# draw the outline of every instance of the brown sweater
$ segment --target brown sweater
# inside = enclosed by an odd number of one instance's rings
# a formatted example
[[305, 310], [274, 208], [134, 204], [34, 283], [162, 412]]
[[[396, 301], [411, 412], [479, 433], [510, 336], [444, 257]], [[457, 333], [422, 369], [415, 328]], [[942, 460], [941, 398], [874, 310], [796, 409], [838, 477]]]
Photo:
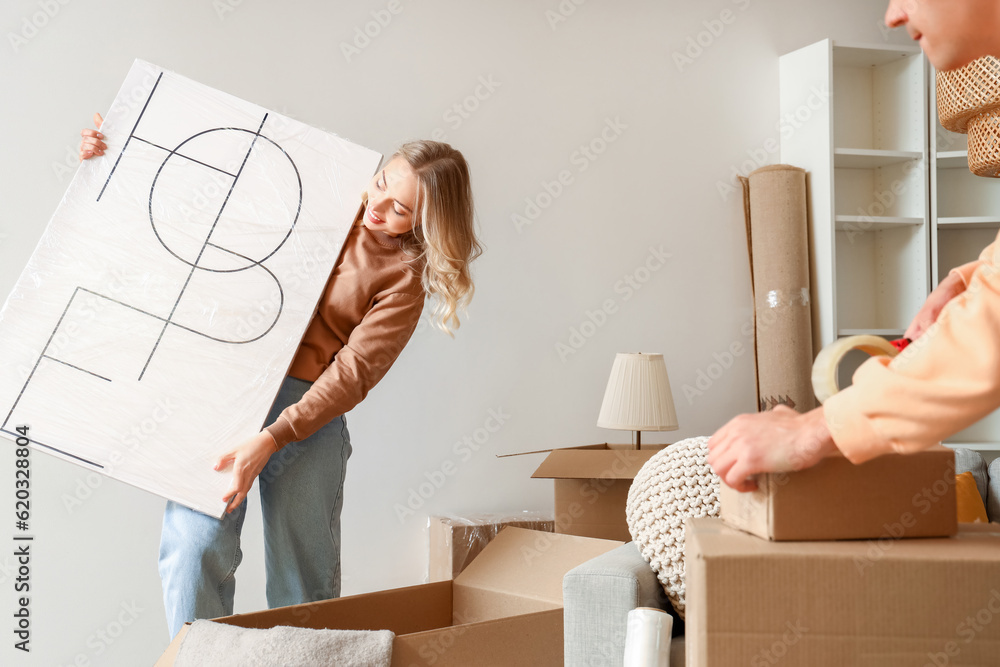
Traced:
[[425, 297], [418, 265], [403, 263], [408, 258], [399, 247], [399, 239], [365, 227], [361, 219], [363, 207], [357, 215], [326, 286], [317, 309], [291, 364], [287, 375], [314, 383], [298, 402], [284, 409], [274, 423], [266, 427], [280, 449], [290, 442], [305, 439], [335, 418], [347, 412], [360, 402], [387, 372], [410, 338], [418, 323]]

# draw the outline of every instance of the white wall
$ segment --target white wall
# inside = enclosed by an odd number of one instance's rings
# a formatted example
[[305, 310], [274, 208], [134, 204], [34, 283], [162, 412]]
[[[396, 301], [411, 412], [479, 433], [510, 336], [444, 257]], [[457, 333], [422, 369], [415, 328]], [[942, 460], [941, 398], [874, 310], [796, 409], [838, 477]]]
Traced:
[[[390, 154], [399, 142], [441, 129], [472, 164], [478, 217], [487, 251], [476, 266], [477, 296], [455, 341], [423, 326], [381, 385], [348, 418], [355, 450], [349, 466], [344, 515], [344, 593], [348, 594], [423, 582], [426, 564], [427, 514], [551, 508], [551, 482], [528, 479], [539, 456], [497, 460], [494, 454], [628, 438], [594, 426], [612, 358], [617, 351], [660, 351], [666, 355], [681, 426], [679, 432], [647, 435], [660, 443], [712, 432], [735, 413], [754, 409], [751, 355], [743, 355], [699, 397], [684, 392], [734, 341], [749, 342], [739, 331], [752, 315], [740, 195], [720, 193], [736, 174], [777, 159], [778, 118], [777, 55], [827, 37], [854, 42], [907, 42], [906, 35], [880, 27], [884, 2], [767, 0], [531, 2], [398, 1], [402, 10], [350, 60], [341, 51], [388, 1], [158, 0], [6, 0], [0, 10], [0, 124], [5, 130], [0, 146], [0, 297], [11, 290], [73, 174], [79, 128], [108, 107], [135, 56]], [[32, 654], [16, 653], [9, 630], [2, 632], [0, 663], [22, 665], [150, 665], [168, 642], [156, 563], [163, 500], [39, 453], [33, 455]], [[0, 560], [0, 614], [7, 629], [15, 603], [13, 541], [13, 447], [2, 447], [0, 456]], [[237, 612], [265, 608], [259, 502], [252, 495], [238, 580]], [[459, 471], [404, 521], [393, 508], [449, 460]], [[572, 179], [531, 224], [518, 229], [512, 221], [564, 169]], [[614, 309], [574, 353], [562, 359], [556, 348], [609, 299]], [[467, 462], [453, 446], [482, 428], [493, 409], [510, 417]], [[636, 292], [620, 281], [643, 267], [652, 246], [672, 255]], [[598, 139], [609, 120], [621, 129], [595, 160], [581, 159], [580, 147]], [[460, 123], [451, 108], [478, 91], [484, 96]], [[673, 55], [691, 47], [692, 62], [679, 64]], [[549, 23], [560, 7], [575, 9], [559, 23]]]

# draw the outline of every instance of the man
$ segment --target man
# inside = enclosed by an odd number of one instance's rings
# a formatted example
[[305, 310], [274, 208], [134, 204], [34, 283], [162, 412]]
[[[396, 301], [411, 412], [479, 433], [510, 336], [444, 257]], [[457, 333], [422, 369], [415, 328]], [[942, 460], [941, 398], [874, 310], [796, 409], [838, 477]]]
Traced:
[[[975, 261], [953, 270], [931, 294], [905, 333], [914, 343], [890, 363], [886, 357], [869, 358], [855, 373], [853, 385], [827, 400], [823, 406], [802, 415], [782, 405], [766, 413], [739, 415], [714, 434], [709, 443], [709, 463], [725, 483], [742, 492], [755, 489], [752, 474], [803, 469], [816, 464], [823, 456], [839, 451], [856, 464], [889, 452], [913, 452], [929, 447], [1000, 407], [1000, 244], [994, 242]], [[1000, 56], [1000, 0], [891, 0], [884, 19], [888, 27], [905, 26], [911, 37], [918, 42], [933, 66], [940, 70], [955, 69], [986, 55]]]

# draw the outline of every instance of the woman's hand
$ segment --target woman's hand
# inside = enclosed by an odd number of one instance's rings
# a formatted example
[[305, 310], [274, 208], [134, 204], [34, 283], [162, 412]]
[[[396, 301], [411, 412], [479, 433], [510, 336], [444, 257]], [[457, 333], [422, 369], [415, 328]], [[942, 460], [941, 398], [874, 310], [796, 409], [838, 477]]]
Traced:
[[802, 414], [780, 404], [773, 410], [756, 414], [746, 414], [735, 417], [713, 435], [708, 444], [709, 451], [708, 462], [724, 483], [739, 491], [752, 491], [758, 487], [751, 476], [761, 473], [799, 470], [813, 466], [826, 455], [838, 451], [826, 424], [822, 407]]
[[226, 512], [230, 513], [239, 506], [246, 497], [256, 478], [263, 469], [272, 454], [277, 451], [277, 446], [272, 436], [266, 431], [262, 431], [247, 441], [223, 454], [216, 462], [214, 470], [222, 470], [232, 464], [233, 474], [231, 486], [223, 497], [227, 504]]
[[944, 306], [952, 299], [965, 290], [965, 285], [959, 276], [950, 273], [931, 293], [903, 335], [913, 341], [920, 336], [935, 322]]
[[104, 155], [107, 146], [103, 141], [104, 135], [98, 131], [104, 120], [99, 113], [95, 113], [93, 117], [93, 121], [98, 130], [90, 129], [86, 128], [81, 131], [82, 140], [79, 149], [79, 159], [82, 161], [91, 157]]

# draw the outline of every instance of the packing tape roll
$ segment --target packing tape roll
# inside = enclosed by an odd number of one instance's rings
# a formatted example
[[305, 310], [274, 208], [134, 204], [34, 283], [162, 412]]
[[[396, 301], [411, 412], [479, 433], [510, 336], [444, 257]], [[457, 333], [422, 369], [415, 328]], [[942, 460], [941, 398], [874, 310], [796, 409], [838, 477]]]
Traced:
[[898, 351], [891, 343], [882, 337], [871, 335], [857, 335], [839, 339], [825, 347], [817, 356], [813, 364], [812, 377], [813, 389], [817, 399], [822, 403], [840, 390], [837, 381], [837, 369], [842, 360], [850, 351], [858, 349], [872, 356], [884, 356], [895, 357]]
[[631, 610], [628, 614], [623, 667], [669, 667], [670, 644], [672, 631], [672, 617], [663, 610], [643, 607]]

